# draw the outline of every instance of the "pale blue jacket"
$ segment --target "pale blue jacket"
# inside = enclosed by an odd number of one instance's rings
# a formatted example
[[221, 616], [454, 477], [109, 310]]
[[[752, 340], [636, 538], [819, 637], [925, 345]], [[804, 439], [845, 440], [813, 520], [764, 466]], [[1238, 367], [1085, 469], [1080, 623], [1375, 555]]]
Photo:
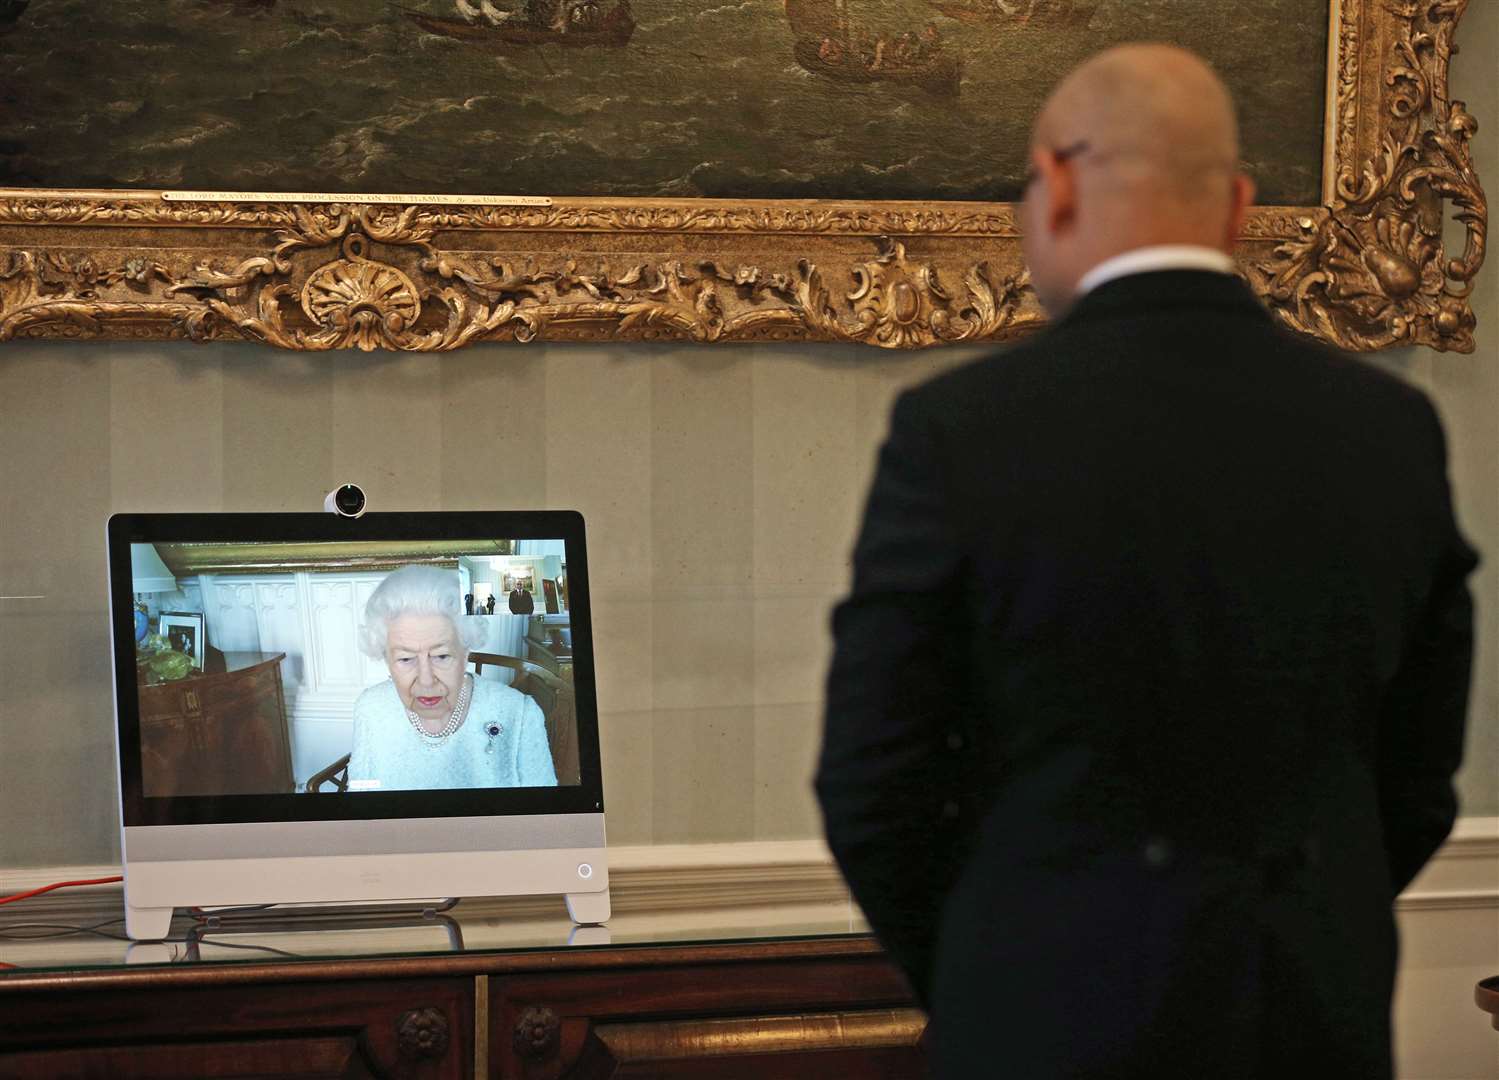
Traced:
[[367, 688], [356, 701], [354, 713], [354, 738], [348, 770], [349, 791], [556, 786], [557, 782], [542, 713], [535, 700], [499, 682], [475, 678], [468, 714], [461, 728], [443, 740], [433, 740], [419, 735], [409, 721], [391, 679]]

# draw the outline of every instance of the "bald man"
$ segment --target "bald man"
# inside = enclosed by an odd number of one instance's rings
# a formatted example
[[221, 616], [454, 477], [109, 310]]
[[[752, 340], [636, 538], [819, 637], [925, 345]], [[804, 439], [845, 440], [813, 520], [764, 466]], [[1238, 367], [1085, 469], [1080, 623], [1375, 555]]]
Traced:
[[836, 609], [824, 744], [816, 783], [831, 846], [870, 922], [933, 1016], [929, 1042], [940, 1077], [1387, 1078], [1391, 1071], [1389, 1010], [1397, 947], [1390, 905], [1446, 836], [1456, 813], [1451, 778], [1460, 761], [1472, 641], [1467, 576], [1477, 560], [1453, 523], [1440, 422], [1422, 394], [1360, 362], [1282, 334], [1235, 275], [1229, 254], [1253, 190], [1239, 171], [1232, 103], [1201, 60], [1174, 48], [1131, 46], [1100, 54], [1060, 84], [1035, 125], [1021, 222], [1034, 287], [1056, 321], [1038, 338], [902, 394], [895, 407], [855, 550], [852, 594]]

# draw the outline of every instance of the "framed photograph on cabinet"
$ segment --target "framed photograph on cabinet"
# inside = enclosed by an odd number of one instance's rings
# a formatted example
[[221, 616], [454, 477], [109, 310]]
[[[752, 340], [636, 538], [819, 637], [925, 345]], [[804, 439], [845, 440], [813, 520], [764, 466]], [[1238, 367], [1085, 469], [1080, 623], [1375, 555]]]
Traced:
[[206, 643], [204, 628], [204, 616], [202, 612], [177, 612], [163, 611], [159, 619], [158, 632], [167, 642], [170, 648], [191, 658], [196, 669], [203, 670], [205, 661]]
[[[1237, 250], [1241, 272], [1287, 327], [1340, 346], [1365, 350], [1412, 343], [1468, 352], [1474, 346], [1468, 288], [1482, 261], [1488, 210], [1469, 149], [1476, 122], [1447, 89], [1455, 36], [1468, 0], [760, 0], [727, 5], [711, 0], [424, 0], [375, 5], [362, 0], [49, 0], [0, 11], [0, 61], [10, 73], [0, 145], [0, 340], [33, 337], [246, 339], [309, 352], [352, 347], [437, 351], [486, 340], [817, 340], [906, 348], [1017, 337], [1043, 322], [1021, 258], [1016, 217], [1031, 121], [1058, 77], [1092, 53], [1125, 40], [1171, 40], [1199, 51], [1221, 71], [1241, 107], [1245, 164], [1261, 191]], [[1442, 224], [1452, 216], [1464, 227], [1461, 250], [1445, 247]]]

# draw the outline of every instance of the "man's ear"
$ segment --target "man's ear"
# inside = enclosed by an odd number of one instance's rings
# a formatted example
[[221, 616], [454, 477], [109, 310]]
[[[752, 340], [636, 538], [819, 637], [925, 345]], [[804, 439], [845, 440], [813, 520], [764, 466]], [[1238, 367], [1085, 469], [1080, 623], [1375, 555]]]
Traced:
[[1255, 185], [1253, 179], [1242, 173], [1236, 173], [1233, 179], [1227, 234], [1224, 239], [1224, 250], [1231, 253], [1241, 232], [1244, 221], [1255, 195]]
[[1036, 176], [1036, 183], [1044, 186], [1044, 208], [1043, 223], [1048, 233], [1054, 234], [1070, 226], [1076, 215], [1076, 187], [1073, 171], [1050, 150], [1043, 148], [1037, 148], [1032, 151], [1032, 163]]

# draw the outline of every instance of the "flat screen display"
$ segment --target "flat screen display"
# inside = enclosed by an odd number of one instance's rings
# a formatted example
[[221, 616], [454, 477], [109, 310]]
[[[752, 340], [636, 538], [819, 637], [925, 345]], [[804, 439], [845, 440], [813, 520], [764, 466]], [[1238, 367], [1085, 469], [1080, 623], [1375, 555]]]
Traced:
[[584, 535], [581, 515], [568, 511], [369, 514], [355, 520], [328, 514], [117, 514], [109, 523], [110, 582], [121, 787], [127, 825], [600, 812], [602, 803]]

